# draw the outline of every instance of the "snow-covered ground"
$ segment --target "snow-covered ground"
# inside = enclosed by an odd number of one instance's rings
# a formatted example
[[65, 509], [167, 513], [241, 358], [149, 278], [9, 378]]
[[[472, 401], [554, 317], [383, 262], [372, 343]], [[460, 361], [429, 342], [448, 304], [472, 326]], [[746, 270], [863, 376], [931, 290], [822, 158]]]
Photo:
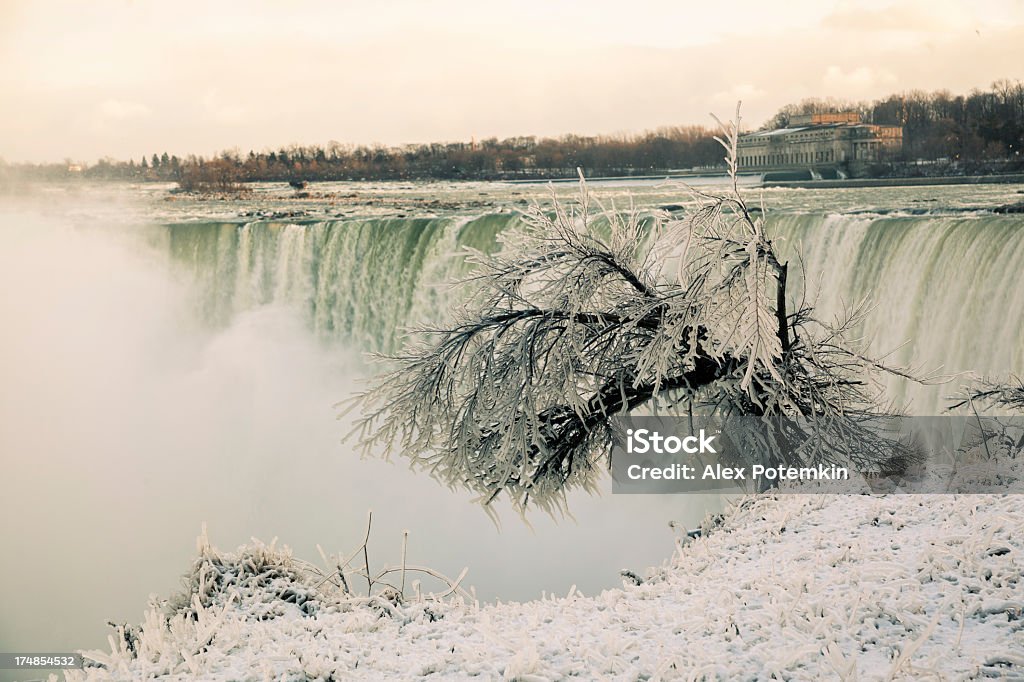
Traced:
[[477, 605], [466, 601], [347, 597], [286, 555], [267, 548], [251, 548], [230, 556], [206, 549], [196, 572], [191, 607], [180, 601], [172, 618], [155, 606], [142, 625], [111, 640], [114, 653], [88, 653], [101, 667], [69, 672], [69, 679], [339, 680], [400, 678], [554, 680], [575, 677], [582, 679], [955, 679], [1024, 677], [1024, 506], [1016, 495], [797, 495], [745, 497], [706, 535], [685, 543], [663, 567], [651, 570], [641, 583], [587, 597], [578, 593], [524, 603]]

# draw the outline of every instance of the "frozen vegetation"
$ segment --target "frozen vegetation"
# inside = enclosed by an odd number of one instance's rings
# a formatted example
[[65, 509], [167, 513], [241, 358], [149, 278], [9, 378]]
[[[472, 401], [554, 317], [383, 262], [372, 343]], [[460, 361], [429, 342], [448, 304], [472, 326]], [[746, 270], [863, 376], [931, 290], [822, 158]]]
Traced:
[[400, 678], [553, 680], [574, 677], [582, 679], [914, 679], [930, 676], [942, 679], [999, 677], [1024, 673], [1024, 546], [1019, 531], [1024, 525], [1024, 511], [1014, 495], [772, 495], [744, 497], [722, 518], [706, 521], [704, 536], [680, 542], [677, 553], [661, 567], [625, 580], [625, 586], [588, 597], [576, 592], [523, 603], [480, 604], [459, 595], [435, 599], [407, 588], [405, 600], [386, 589], [371, 598], [349, 594], [285, 552], [258, 545], [224, 555], [205, 546], [184, 597], [152, 607], [141, 626], [121, 630], [111, 640], [112, 652], [88, 654], [99, 666], [69, 673], [69, 679], [334, 680]]
[[789, 265], [778, 258], [760, 210], [748, 205], [736, 186], [740, 111], [734, 122], [722, 125], [721, 141], [734, 185], [726, 195], [692, 192], [697, 203], [680, 218], [606, 208], [589, 193], [581, 177], [580, 197], [573, 206], [532, 207], [520, 229], [502, 233], [497, 253], [470, 252], [476, 267], [464, 282], [466, 302], [447, 327], [418, 329], [412, 341], [391, 359], [396, 366], [359, 397], [358, 439], [367, 452], [397, 453], [452, 488], [468, 488], [485, 506], [502, 496], [518, 508], [565, 509], [565, 492], [578, 488], [592, 490], [608, 465], [617, 416], [651, 407], [680, 414], [752, 415], [771, 427], [747, 437], [736, 431], [746, 463], [773, 466], [849, 465], [858, 471], [885, 476], [908, 469], [920, 453], [874, 428], [890, 411], [880, 393], [880, 374], [911, 376], [866, 356], [849, 334], [866, 311], [855, 305], [837, 320], [819, 319], [807, 298], [787, 288]]

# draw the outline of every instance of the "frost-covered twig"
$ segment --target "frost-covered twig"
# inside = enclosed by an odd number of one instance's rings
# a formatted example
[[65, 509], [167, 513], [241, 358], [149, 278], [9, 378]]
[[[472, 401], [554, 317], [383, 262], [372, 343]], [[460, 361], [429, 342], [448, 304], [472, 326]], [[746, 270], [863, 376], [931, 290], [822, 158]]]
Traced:
[[981, 403], [992, 408], [1002, 408], [1015, 413], [1024, 412], [1024, 380], [1017, 376], [1012, 376], [1002, 382], [989, 379], [980, 380], [977, 386], [965, 390], [966, 397], [951, 403], [950, 410], [966, 406], [973, 402]]

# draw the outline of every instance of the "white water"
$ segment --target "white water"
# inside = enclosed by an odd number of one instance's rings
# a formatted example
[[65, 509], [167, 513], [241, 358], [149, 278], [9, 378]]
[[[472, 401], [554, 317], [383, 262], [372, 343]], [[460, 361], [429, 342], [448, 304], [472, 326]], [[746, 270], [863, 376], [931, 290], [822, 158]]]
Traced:
[[[770, 223], [780, 250], [798, 273], [801, 261], [807, 272], [807, 299], [816, 303], [818, 317], [829, 321], [864, 301], [871, 310], [865, 325], [855, 331], [866, 339], [869, 352], [892, 366], [914, 369], [920, 376], [938, 374], [952, 377], [946, 384], [919, 385], [890, 374], [884, 381], [887, 397], [916, 414], [929, 415], [944, 412], [950, 397], [971, 379], [963, 372], [999, 378], [1024, 366], [1024, 345], [1018, 341], [1024, 326], [1024, 293], [1020, 281], [1024, 262], [1024, 218], [965, 212], [906, 216], [804, 212], [772, 214]], [[281, 304], [301, 313], [318, 336], [369, 350], [395, 350], [405, 326], [439, 318], [453, 297], [441, 284], [464, 272], [460, 260], [451, 256], [459, 247], [494, 248], [494, 234], [517, 223], [516, 215], [507, 213], [478, 218], [388, 219], [317, 222], [306, 226], [261, 222], [238, 226], [197, 224], [167, 228], [172, 251], [205, 283], [200, 296], [211, 319], [224, 321], [263, 304]], [[801, 293], [799, 276], [792, 283], [793, 306]]]
[[870, 303], [870, 312], [859, 330], [874, 357], [883, 357], [888, 365], [915, 369], [918, 375], [938, 373], [953, 377], [949, 382], [935, 385], [917, 385], [890, 374], [884, 383], [887, 397], [918, 415], [941, 414], [949, 404], [949, 398], [970, 381], [970, 374], [999, 378], [1024, 371], [1024, 223], [1022, 217], [978, 214], [902, 216], [832, 215], [778, 215], [771, 221], [778, 231], [781, 250], [795, 262], [795, 252], [802, 253], [807, 273], [808, 301], [816, 301], [820, 317], [830, 320], [862, 301]]
[[[508, 514], [500, 534], [463, 494], [452, 493], [398, 463], [358, 459], [341, 440], [347, 425], [335, 421], [333, 403], [348, 396], [368, 371], [360, 350], [395, 348], [397, 327], [440, 315], [449, 294], [438, 283], [462, 268], [449, 254], [456, 246], [492, 247], [495, 234], [515, 221], [514, 215], [329, 220], [301, 226], [285, 222], [187, 223], [145, 229], [120, 222], [78, 197], [69, 207], [0, 210], [0, 447], [5, 474], [0, 484], [0, 601], [0, 649], [60, 650], [100, 646], [106, 633], [104, 620], [138, 621], [148, 593], [168, 594], [188, 564], [203, 520], [221, 547], [278, 536], [305, 558], [316, 559], [315, 543], [340, 552], [359, 544], [368, 507], [375, 511], [371, 561], [397, 562], [402, 528], [411, 530], [410, 558], [454, 575], [467, 565], [482, 598], [527, 598], [577, 585], [586, 593], [616, 584], [618, 568], [641, 569], [667, 558], [673, 546], [669, 518], [693, 525], [715, 501], [692, 497], [576, 497], [571, 506], [580, 523], [535, 518], [535, 533]], [[981, 213], [889, 217], [841, 212], [855, 206], [848, 194], [785, 193], [791, 207], [772, 218], [791, 255], [802, 251], [811, 282], [821, 281], [821, 310], [830, 312], [870, 294], [876, 306], [865, 327], [877, 351], [905, 345], [892, 361], [1002, 376], [1024, 366], [1020, 275], [1024, 259], [1024, 220]], [[891, 398], [912, 400], [915, 413], [935, 413], [954, 386], [916, 387], [893, 379]], [[919, 200], [965, 202], [968, 194], [927, 189]]]

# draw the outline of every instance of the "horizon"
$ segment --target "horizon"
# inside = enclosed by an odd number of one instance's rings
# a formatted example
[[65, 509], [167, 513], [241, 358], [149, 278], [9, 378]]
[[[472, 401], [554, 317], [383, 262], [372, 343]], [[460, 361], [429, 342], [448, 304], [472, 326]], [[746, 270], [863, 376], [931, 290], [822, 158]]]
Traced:
[[[597, 132], [587, 135], [581, 135], [573, 130], [551, 135], [514, 134], [503, 137], [492, 136], [480, 138], [472, 136], [468, 139], [424, 140], [387, 144], [376, 142], [338, 143], [335, 139], [328, 142], [294, 142], [275, 146], [267, 145], [245, 149], [236, 147], [219, 149], [203, 154], [187, 151], [176, 153], [160, 149], [138, 155], [138, 161], [143, 164], [149, 162], [151, 156], [165, 154], [184, 161], [193, 157], [199, 159], [215, 159], [225, 155], [244, 160], [249, 154], [261, 156], [294, 148], [327, 149], [334, 143], [347, 151], [362, 148], [396, 150], [408, 147], [426, 147], [432, 145], [454, 145], [480, 143], [489, 139], [495, 139], [500, 143], [519, 138], [533, 138], [537, 140], [560, 140], [573, 136], [613, 139], [619, 137], [638, 138], [670, 128], [703, 128], [710, 134], [717, 134], [718, 124], [712, 116], [716, 112], [711, 112], [708, 117], [711, 124], [691, 123], [677, 123], [640, 130], [623, 130], [611, 132]], [[66, 163], [91, 167], [104, 162], [119, 164], [135, 163], [136, 157], [116, 157], [105, 155], [91, 159], [81, 159], [66, 157], [59, 160], [51, 159], [36, 161], [9, 161], [0, 155], [0, 163], [31, 166], [60, 165]], [[759, 125], [751, 125], [740, 111], [744, 124], [740, 131], [744, 135], [764, 127], [784, 106], [801, 104], [802, 102], [789, 102], [782, 105]], [[920, 89], [910, 89], [881, 97], [908, 95], [914, 92], [938, 93], [942, 90], [924, 91]], [[987, 87], [972, 88], [971, 92], [982, 91], [996, 86], [1001, 79], [995, 79]], [[872, 100], [862, 100], [858, 102], [836, 101], [842, 105], [872, 104]], [[826, 104], [830, 103], [823, 98], [809, 97], [805, 100], [819, 99]], [[971, 93], [950, 93], [954, 96], [967, 96]], [[732, 117], [718, 117], [727, 122]], [[837, 112], [850, 109], [837, 108]]]
[[728, 119], [741, 99], [746, 128], [763, 124], [783, 106], [811, 98], [871, 101], [898, 92], [947, 90], [959, 95], [988, 87], [997, 80], [1024, 80], [1024, 2], [995, 0], [968, 7], [965, 3], [880, 0], [864, 3], [799, 1], [780, 8], [742, 2], [733, 22], [722, 21], [713, 7], [680, 7], [658, 0], [622, 9], [616, 3], [522, 3], [512, 13], [453, 0], [427, 7], [404, 0], [377, 5], [334, 5], [316, 0], [290, 5], [264, 0], [240, 13], [225, 5], [207, 9], [194, 2], [172, 7], [108, 0], [83, 6], [63, 0], [39, 3], [13, 2], [0, 7], [0, 85], [8, 100], [0, 112], [0, 158], [10, 163], [94, 162], [103, 158], [127, 160], [164, 152], [181, 157], [331, 144], [390, 147], [499, 138], [638, 134], [668, 126], [712, 126], [711, 112]]

